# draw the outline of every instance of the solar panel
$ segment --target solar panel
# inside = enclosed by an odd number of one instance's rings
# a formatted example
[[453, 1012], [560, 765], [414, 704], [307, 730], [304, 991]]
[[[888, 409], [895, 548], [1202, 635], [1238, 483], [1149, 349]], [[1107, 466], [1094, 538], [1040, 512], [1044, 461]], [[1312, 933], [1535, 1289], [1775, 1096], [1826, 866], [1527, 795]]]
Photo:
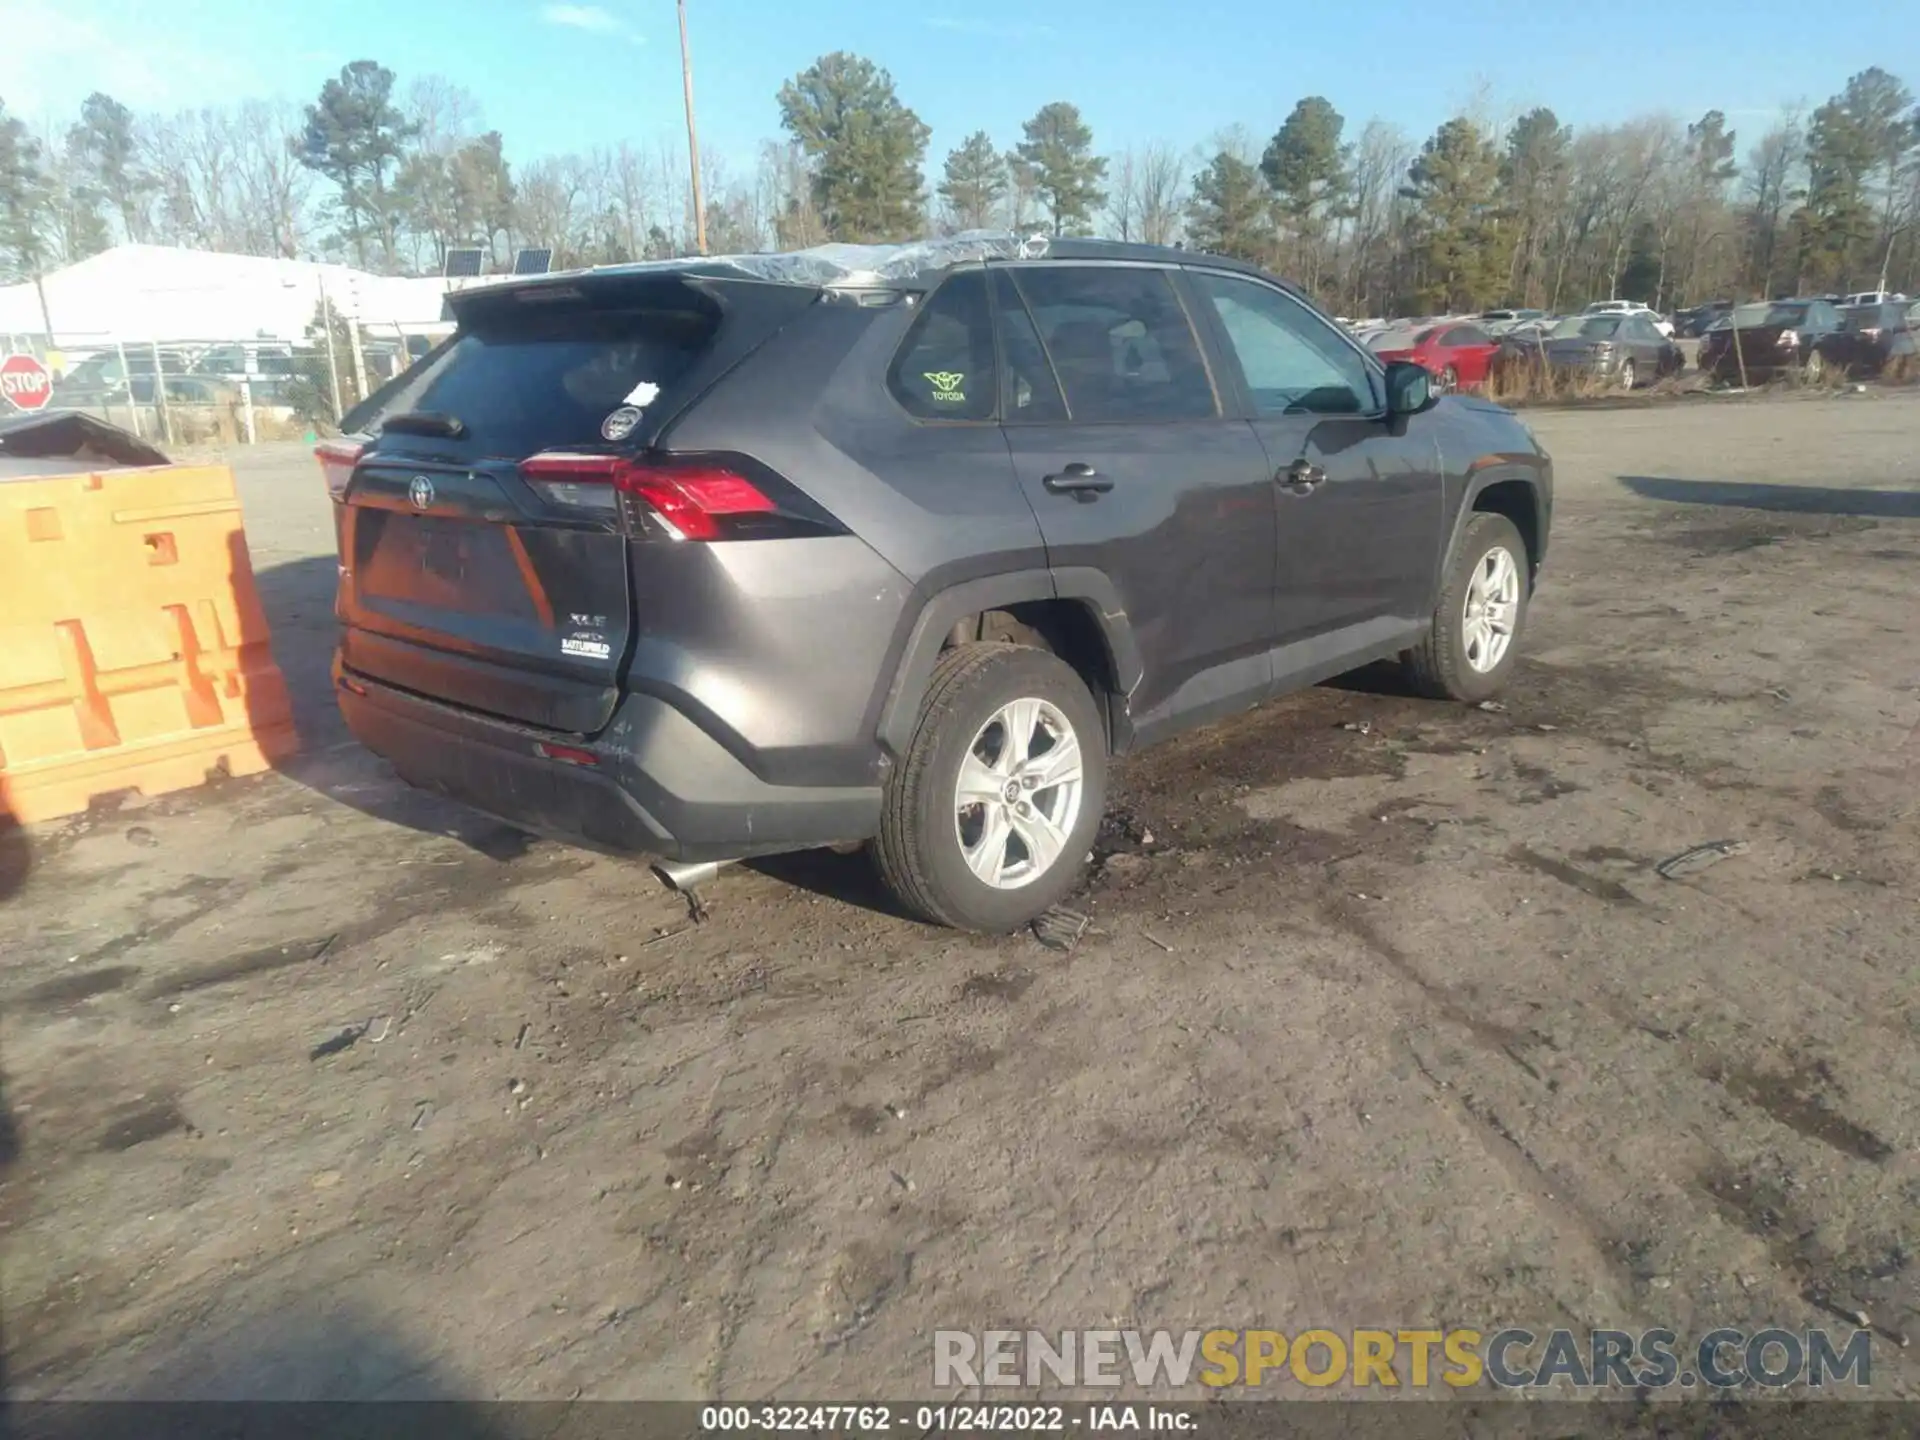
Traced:
[[552, 248], [522, 248], [516, 252], [511, 273], [517, 276], [546, 274], [550, 271], [553, 253]]
[[450, 278], [478, 277], [482, 273], [485, 250], [479, 247], [456, 247], [447, 250], [443, 267], [443, 276]]

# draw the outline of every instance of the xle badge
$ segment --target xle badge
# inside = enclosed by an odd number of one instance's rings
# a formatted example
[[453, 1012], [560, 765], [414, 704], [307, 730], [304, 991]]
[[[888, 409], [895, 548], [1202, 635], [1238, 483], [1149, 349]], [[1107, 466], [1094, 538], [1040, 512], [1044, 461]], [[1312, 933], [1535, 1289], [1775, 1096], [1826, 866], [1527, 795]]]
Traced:
[[923, 372], [924, 376], [934, 388], [933, 400], [940, 402], [965, 402], [965, 393], [959, 387], [964, 383], [965, 375], [961, 372]]

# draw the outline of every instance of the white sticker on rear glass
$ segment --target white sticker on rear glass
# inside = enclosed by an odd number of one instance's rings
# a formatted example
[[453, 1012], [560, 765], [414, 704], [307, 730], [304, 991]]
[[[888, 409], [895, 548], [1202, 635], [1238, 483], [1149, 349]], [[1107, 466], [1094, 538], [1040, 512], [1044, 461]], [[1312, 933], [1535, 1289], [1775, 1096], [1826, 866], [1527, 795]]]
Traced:
[[601, 431], [603, 438], [610, 442], [618, 442], [627, 438], [638, 426], [643, 416], [643, 411], [628, 404], [612, 411], [603, 421]]
[[660, 388], [656, 382], [643, 381], [635, 385], [623, 400], [626, 405], [644, 407], [651, 404], [658, 396]]
[[580, 657], [604, 660], [610, 658], [611, 647], [606, 641], [590, 637], [572, 636], [561, 639], [561, 649], [563, 654]]

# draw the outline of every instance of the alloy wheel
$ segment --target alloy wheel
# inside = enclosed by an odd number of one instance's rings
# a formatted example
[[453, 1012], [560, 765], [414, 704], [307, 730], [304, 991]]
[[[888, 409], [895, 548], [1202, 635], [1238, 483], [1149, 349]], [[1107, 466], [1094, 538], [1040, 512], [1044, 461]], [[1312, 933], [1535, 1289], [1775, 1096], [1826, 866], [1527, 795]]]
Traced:
[[1079, 739], [1064, 714], [1050, 702], [1035, 698], [1019, 698], [999, 708], [978, 730], [961, 765], [955, 791], [955, 830], [965, 861], [976, 878], [994, 889], [1015, 890], [1040, 878], [1059, 860], [1078, 819], [1084, 791], [1084, 768]]
[[1472, 670], [1484, 674], [1497, 667], [1510, 647], [1518, 615], [1520, 592], [1519, 569], [1512, 554], [1503, 546], [1493, 546], [1482, 556], [1469, 582], [1463, 609], [1462, 640], [1465, 657]]

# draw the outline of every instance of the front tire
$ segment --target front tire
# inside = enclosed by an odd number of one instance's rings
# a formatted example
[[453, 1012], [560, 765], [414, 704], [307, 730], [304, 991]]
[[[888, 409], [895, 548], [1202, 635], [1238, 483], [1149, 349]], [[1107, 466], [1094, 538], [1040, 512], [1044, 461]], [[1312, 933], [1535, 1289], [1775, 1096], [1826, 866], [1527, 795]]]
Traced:
[[1507, 685], [1515, 665], [1530, 594], [1529, 555], [1515, 525], [1503, 515], [1479, 512], [1470, 517], [1446, 572], [1427, 636], [1418, 646], [1401, 654], [1412, 687], [1426, 696], [1474, 703], [1496, 695]]
[[950, 648], [936, 665], [912, 740], [885, 791], [880, 832], [872, 846], [882, 878], [903, 905], [926, 920], [966, 930], [999, 933], [1018, 929], [1058, 903], [1079, 884], [1104, 806], [1107, 763], [1105, 731], [1098, 708], [1082, 679], [1056, 656], [1035, 647], [975, 642]]

